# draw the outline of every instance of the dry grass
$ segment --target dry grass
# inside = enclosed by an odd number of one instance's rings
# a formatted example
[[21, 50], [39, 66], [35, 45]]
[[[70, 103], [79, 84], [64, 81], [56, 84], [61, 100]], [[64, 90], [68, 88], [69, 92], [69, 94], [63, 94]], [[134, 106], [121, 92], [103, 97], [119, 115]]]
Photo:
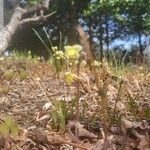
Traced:
[[[70, 86], [65, 82], [63, 73], [57, 76], [53, 67], [50, 63], [40, 62], [35, 63], [23, 60], [6, 59], [0, 62], [0, 104], [1, 102], [0, 116], [11, 116], [17, 120], [18, 124], [26, 128], [30, 127], [34, 125], [45, 128], [49, 127], [56, 131], [65, 131], [67, 122], [76, 118], [76, 107], [78, 107], [79, 114], [79, 122], [81, 122], [85, 125], [87, 130], [96, 133], [99, 137], [103, 136], [103, 139], [110, 134], [110, 128], [116, 126], [121, 127], [121, 118], [125, 117], [133, 121], [137, 121], [145, 120], [149, 121], [150, 115], [150, 74], [146, 66], [129, 66], [119, 70], [105, 62], [103, 63], [102, 67], [96, 67], [94, 72], [92, 73], [85, 67], [81, 67], [77, 78]], [[43, 107], [46, 103], [50, 103], [53, 105], [44, 112]], [[79, 105], [76, 105], [76, 101], [77, 95], [79, 98]], [[49, 115], [45, 120], [40, 118], [45, 115]], [[74, 68], [72, 72], [77, 72]], [[78, 89], [78, 96], [77, 93], [77, 87]]]

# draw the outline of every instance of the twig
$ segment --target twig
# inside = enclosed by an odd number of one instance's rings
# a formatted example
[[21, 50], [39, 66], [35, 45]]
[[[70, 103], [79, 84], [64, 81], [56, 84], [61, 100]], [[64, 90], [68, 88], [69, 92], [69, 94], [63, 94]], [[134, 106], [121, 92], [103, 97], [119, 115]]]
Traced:
[[[49, 97], [47, 94], [47, 91], [44, 89], [39, 81], [35, 81], [32, 77], [33, 76], [29, 75], [30, 80], [34, 82], [32, 83], [35, 83], [42, 91], [47, 101], [50, 102]], [[53, 105], [52, 106], [53, 108]]]
[[41, 15], [42, 16], [38, 16], [34, 18], [33, 17], [31, 18], [23, 19], [20, 23], [20, 25], [23, 25], [29, 23], [35, 23], [45, 21], [54, 14], [57, 12], [55, 11], [45, 16]]

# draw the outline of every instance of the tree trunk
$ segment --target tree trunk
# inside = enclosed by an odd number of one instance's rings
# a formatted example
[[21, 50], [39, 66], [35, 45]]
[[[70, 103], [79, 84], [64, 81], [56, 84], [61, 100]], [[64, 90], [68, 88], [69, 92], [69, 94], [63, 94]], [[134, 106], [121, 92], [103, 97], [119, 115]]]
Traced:
[[22, 16], [24, 12], [21, 8], [17, 7], [19, 8], [16, 8], [14, 13], [12, 17], [11, 18], [10, 22], [9, 23], [6, 27], [4, 27], [0, 33], [0, 56], [4, 51], [7, 47], [8, 47], [10, 42], [12, 38], [12, 37], [16, 31], [20, 24], [20, 21]]
[[37, 12], [44, 12], [48, 10], [47, 6], [43, 5], [39, 5], [32, 7], [29, 9], [23, 9], [19, 7], [15, 8], [15, 10], [10, 20], [10, 21], [7, 26], [3, 28], [0, 32], [0, 56], [2, 55], [9, 45], [11, 41], [13, 36], [19, 27], [27, 24], [36, 23], [36, 24], [40, 22], [45, 22], [51, 15], [55, 13], [55, 12], [52, 13], [44, 16], [43, 13], [40, 14], [40, 16], [36, 16], [32, 17], [34, 13], [35, 15], [36, 13]]
[[89, 35], [84, 31], [82, 26], [80, 25], [78, 25], [77, 28], [76, 28], [79, 34], [81, 44], [82, 44], [86, 54], [86, 58], [87, 62], [90, 62], [91, 63], [95, 58], [94, 52], [92, 50], [90, 46], [90, 42]]
[[0, 3], [0, 32], [3, 28], [4, 24], [4, 16], [3, 18], [4, 14], [3, 16], [4, 8], [4, 4], [3, 0], [1, 0]]
[[108, 20], [108, 16], [106, 14], [105, 19], [105, 28], [106, 36], [105, 40], [107, 48], [107, 52], [109, 49], [109, 27]]
[[88, 26], [89, 30], [88, 34], [89, 32], [89, 38], [90, 48], [93, 52], [92, 44], [93, 46], [93, 31], [92, 22], [92, 18], [90, 18], [89, 21]]
[[104, 56], [103, 51], [103, 33], [102, 20], [102, 16], [100, 16], [100, 20], [99, 29], [99, 34], [100, 32], [99, 37], [99, 44], [100, 50], [101, 62], [102, 62]]
[[78, 39], [79, 39], [78, 34], [76, 31], [76, 27], [78, 23], [78, 18], [76, 10], [76, 7], [75, 0], [72, 0], [71, 2], [70, 11], [70, 15], [69, 19], [70, 25], [70, 29], [68, 33], [68, 44], [73, 45], [78, 43], [79, 42]]
[[141, 35], [141, 31], [139, 29], [138, 33], [138, 37], [139, 47], [140, 53], [143, 57], [143, 51], [142, 44]]

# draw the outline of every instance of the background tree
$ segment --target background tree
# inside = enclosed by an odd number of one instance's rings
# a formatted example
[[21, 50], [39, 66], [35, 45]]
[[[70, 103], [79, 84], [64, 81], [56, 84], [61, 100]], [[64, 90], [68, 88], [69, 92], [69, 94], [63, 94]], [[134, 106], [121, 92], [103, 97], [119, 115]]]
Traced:
[[3, 1], [0, 1], [0, 32], [2, 30], [4, 23], [3, 10], [4, 6], [3, 8]]
[[[11, 18], [9, 24], [4, 27], [0, 33], [0, 53], [1, 55], [4, 51], [9, 45], [12, 39], [12, 38], [16, 32], [20, 27], [22, 27], [27, 24], [36, 24], [44, 22], [53, 14], [49, 14], [49, 10], [48, 12], [49, 6], [49, 0], [46, 0], [40, 4], [38, 0], [32, 0], [36, 2], [36, 5], [29, 8], [21, 8], [18, 3], [17, 4], [15, 0], [13, 4], [14, 12]], [[30, 0], [29, 2], [31, 2]], [[15, 9], [14, 7], [15, 5]]]
[[[59, 0], [52, 0], [49, 9], [45, 10], [45, 14], [55, 11], [56, 13], [47, 20], [46, 22], [41, 20], [39, 22], [27, 24], [23, 28], [26, 32], [19, 30], [16, 35], [13, 39], [11, 43], [11, 48], [29, 49], [38, 54], [47, 56], [48, 52], [44, 48], [42, 45], [38, 45], [40, 42], [38, 38], [34, 34], [32, 28], [36, 29], [39, 34], [49, 47], [51, 46], [49, 39], [53, 45], [62, 48], [66, 44], [71, 44], [71, 45], [79, 43], [79, 39], [78, 34], [75, 28], [78, 24], [81, 24], [83, 28], [88, 34], [90, 41], [90, 45], [91, 49], [96, 51], [98, 50], [101, 56], [101, 60], [104, 56], [104, 52], [110, 52], [110, 50], [117, 49], [117, 45], [120, 41], [126, 43], [127, 47], [131, 47], [132, 51], [132, 45], [137, 47], [138, 46], [133, 44], [137, 41], [139, 49], [141, 54], [144, 46], [144, 38], [147, 34], [149, 30], [148, 20], [148, 16], [150, 15], [149, 2], [148, 0], [142, 1], [144, 0], [135, 1], [137, 0], [110, 0], [112, 1], [102, 0], [66, 0], [61, 1]], [[41, 1], [35, 0], [28, 1], [24, 0], [20, 0], [20, 5], [25, 9], [29, 8], [38, 3], [42, 3]], [[119, 44], [118, 49], [123, 51], [128, 48], [123, 48], [123, 44]], [[21, 32], [21, 38], [17, 35]], [[41, 16], [39, 12], [37, 12], [38, 16]], [[131, 40], [134, 42], [130, 46]], [[19, 37], [19, 40], [16, 40], [16, 37]], [[33, 12], [32, 15], [36, 15]]]
[[149, 6], [150, 1], [145, 1], [139, 0], [141, 1], [131, 0], [126, 0], [128, 1], [120, 0], [113, 0], [109, 1], [105, 0], [97, 0], [91, 2], [87, 10], [85, 11], [88, 18], [95, 18], [94, 23], [95, 28], [94, 33], [96, 39], [99, 39], [99, 48], [101, 55], [102, 58], [103, 56], [104, 47], [106, 49], [104, 50], [109, 50], [110, 45], [114, 43], [116, 39], [121, 39], [125, 41], [129, 41], [133, 37], [138, 40], [140, 53], [142, 54], [143, 46], [142, 37], [144, 34], [145, 26], [144, 26], [146, 18], [150, 15]]
[[141, 0], [137, 1], [135, 0], [131, 0], [133, 1], [127, 1], [125, 4], [126, 8], [124, 14], [128, 15], [127, 16], [127, 25], [129, 29], [131, 35], [132, 33], [133, 35], [138, 37], [139, 50], [140, 50], [141, 55], [143, 55], [143, 54], [142, 37], [144, 33], [145, 27], [144, 25], [145, 23], [146, 18], [150, 15], [150, 1], [146, 1], [146, 0], [145, 1]]

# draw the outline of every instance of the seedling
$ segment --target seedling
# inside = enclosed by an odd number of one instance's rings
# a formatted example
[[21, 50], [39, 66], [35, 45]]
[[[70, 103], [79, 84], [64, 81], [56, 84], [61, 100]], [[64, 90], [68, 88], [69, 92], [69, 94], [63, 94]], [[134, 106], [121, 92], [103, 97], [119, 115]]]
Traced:
[[4, 122], [0, 124], [0, 134], [6, 135], [10, 135], [9, 134], [15, 137], [18, 135], [19, 129], [19, 128], [16, 122], [11, 118], [6, 118]]

